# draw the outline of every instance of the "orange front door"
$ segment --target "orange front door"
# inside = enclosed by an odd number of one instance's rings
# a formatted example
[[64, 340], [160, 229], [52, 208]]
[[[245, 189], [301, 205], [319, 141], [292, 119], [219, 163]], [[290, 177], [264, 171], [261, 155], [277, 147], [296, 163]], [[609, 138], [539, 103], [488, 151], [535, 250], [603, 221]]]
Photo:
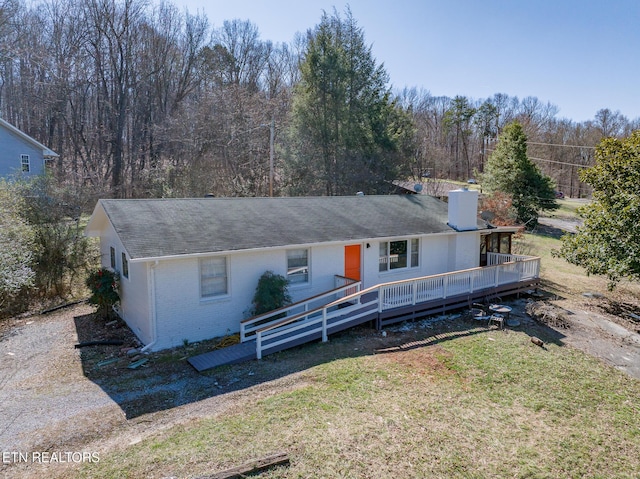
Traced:
[[348, 278], [354, 279], [360, 281], [361, 279], [361, 245], [358, 244], [354, 245], [349, 245], [345, 246], [345, 271], [344, 276]]

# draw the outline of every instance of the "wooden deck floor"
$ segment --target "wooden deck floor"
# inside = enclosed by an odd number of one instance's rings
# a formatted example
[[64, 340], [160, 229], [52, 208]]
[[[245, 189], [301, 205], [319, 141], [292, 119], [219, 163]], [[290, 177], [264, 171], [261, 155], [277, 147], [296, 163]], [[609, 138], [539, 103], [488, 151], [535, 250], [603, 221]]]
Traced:
[[[376, 329], [382, 329], [386, 326], [406, 320], [412, 320], [435, 314], [442, 314], [449, 311], [465, 308], [470, 306], [472, 302], [491, 299], [495, 299], [500, 295], [508, 296], [537, 287], [539, 279], [506, 285], [500, 288], [492, 288], [488, 290], [420, 303], [413, 305], [390, 309], [380, 313], [376, 310], [372, 310], [370, 314], [351, 322], [347, 322], [336, 327], [328, 323], [328, 334], [332, 334], [370, 321], [374, 321]], [[189, 358], [188, 362], [199, 372], [214, 368], [219, 366], [244, 362], [257, 358], [255, 339], [220, 349]], [[317, 332], [301, 337], [294, 338], [292, 333], [292, 340], [274, 347], [269, 347], [268, 343], [264, 345], [263, 355], [270, 354], [320, 339], [322, 333]], [[349, 315], [333, 318], [334, 322]], [[286, 335], [279, 338], [286, 338]]]

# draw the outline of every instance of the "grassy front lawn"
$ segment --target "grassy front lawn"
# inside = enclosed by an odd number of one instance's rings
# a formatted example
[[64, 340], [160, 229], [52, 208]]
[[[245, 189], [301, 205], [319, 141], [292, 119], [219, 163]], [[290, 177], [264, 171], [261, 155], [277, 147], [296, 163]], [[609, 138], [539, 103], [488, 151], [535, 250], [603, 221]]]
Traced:
[[[410, 350], [338, 359], [309, 369], [299, 387], [241, 407], [231, 414], [202, 420], [159, 433], [146, 441], [102, 454], [100, 462], [74, 472], [74, 476], [95, 478], [194, 477], [243, 463], [249, 459], [279, 451], [289, 452], [292, 466], [261, 474], [261, 478], [330, 477], [636, 477], [640, 467], [640, 383], [572, 348], [547, 343], [546, 350], [533, 345], [525, 332], [487, 331], [483, 329]], [[316, 354], [335, 345], [330, 342], [284, 353], [290, 355]], [[338, 337], [337, 347], [350, 347]], [[421, 330], [416, 335], [428, 337], [429, 333]]]

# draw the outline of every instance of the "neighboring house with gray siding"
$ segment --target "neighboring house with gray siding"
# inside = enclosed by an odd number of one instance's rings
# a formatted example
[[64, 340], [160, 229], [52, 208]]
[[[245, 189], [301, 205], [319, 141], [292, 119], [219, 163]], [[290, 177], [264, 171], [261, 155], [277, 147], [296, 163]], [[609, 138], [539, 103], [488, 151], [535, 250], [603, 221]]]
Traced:
[[449, 205], [437, 199], [421, 195], [329, 197], [160, 199], [121, 200], [103, 199], [98, 202], [86, 229], [86, 235], [100, 238], [102, 265], [120, 272], [121, 280], [119, 313], [148, 350], [157, 350], [237, 332], [249, 309], [260, 276], [268, 270], [289, 278], [292, 300], [297, 301], [334, 289], [337, 275], [361, 281], [364, 288], [383, 283], [478, 267], [481, 262], [483, 245], [492, 244], [487, 238], [502, 234], [510, 236], [516, 228], [495, 228], [477, 218], [478, 192], [461, 190], [450, 197]]
[[6, 177], [18, 175], [29, 176], [33, 176], [41, 174], [45, 171], [46, 163], [52, 161], [60, 155], [55, 152], [20, 130], [6, 121], [0, 118], [0, 177]]

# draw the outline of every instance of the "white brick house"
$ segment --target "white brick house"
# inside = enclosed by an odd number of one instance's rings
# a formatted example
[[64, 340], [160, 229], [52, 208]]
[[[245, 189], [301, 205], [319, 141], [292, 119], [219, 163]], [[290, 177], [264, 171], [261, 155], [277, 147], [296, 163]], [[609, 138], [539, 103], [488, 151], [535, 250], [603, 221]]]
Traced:
[[103, 266], [119, 271], [121, 278], [121, 316], [150, 351], [181, 345], [185, 339], [191, 342], [237, 332], [250, 307], [259, 277], [268, 270], [289, 278], [292, 300], [297, 301], [335, 288], [336, 274], [360, 280], [365, 288], [377, 284], [476, 267], [480, 265], [483, 248], [505, 248], [508, 243], [499, 237], [509, 238], [516, 228], [497, 228], [477, 219], [477, 191], [458, 190], [450, 197], [449, 205], [431, 197], [414, 195], [333, 197], [99, 200], [86, 229], [86, 235], [99, 237]]

